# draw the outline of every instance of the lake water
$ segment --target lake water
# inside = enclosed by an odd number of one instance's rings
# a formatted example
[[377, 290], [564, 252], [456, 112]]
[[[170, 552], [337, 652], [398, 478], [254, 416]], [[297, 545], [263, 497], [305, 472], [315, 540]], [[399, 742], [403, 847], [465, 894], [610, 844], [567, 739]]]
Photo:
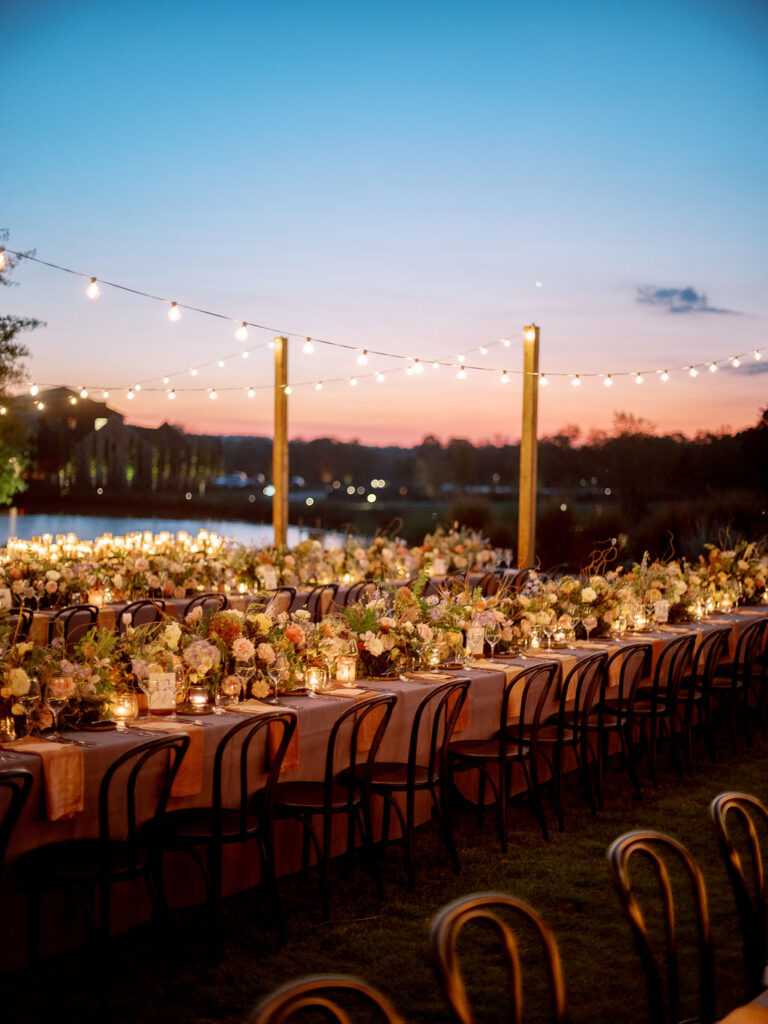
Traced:
[[[106, 533], [121, 535], [136, 531], [169, 532], [174, 534], [183, 531], [195, 535], [199, 530], [204, 529], [245, 544], [254, 544], [260, 546], [271, 544], [274, 536], [272, 526], [268, 524], [257, 524], [240, 521], [223, 521], [204, 519], [185, 519], [138, 517], [118, 517], [71, 515], [18, 514], [14, 509], [0, 516], [0, 545], [5, 545], [9, 537], [25, 540], [48, 533], [53, 535], [71, 533], [83, 540], [91, 540]], [[304, 528], [289, 526], [287, 533], [288, 546], [294, 546], [309, 536], [311, 532]], [[344, 543], [341, 535], [333, 533], [324, 534], [326, 545], [335, 546]]]

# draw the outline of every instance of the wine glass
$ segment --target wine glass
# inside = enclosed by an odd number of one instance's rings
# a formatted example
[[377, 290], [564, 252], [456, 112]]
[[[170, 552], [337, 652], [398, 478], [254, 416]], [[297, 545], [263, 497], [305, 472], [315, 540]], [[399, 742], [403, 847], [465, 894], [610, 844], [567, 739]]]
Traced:
[[241, 659], [235, 661], [234, 670], [235, 677], [239, 680], [240, 686], [240, 693], [244, 699], [247, 695], [248, 685], [254, 674], [256, 669], [254, 659]]
[[25, 736], [31, 736], [33, 727], [32, 722], [32, 716], [41, 703], [41, 692], [39, 682], [34, 679], [30, 679], [28, 689], [26, 693], [16, 698], [16, 702], [23, 708], [25, 716]]
[[493, 658], [496, 645], [498, 644], [501, 638], [501, 628], [498, 622], [489, 623], [485, 628], [485, 639], [491, 650], [491, 658]]
[[139, 686], [142, 691], [147, 697], [147, 712], [145, 717], [151, 717], [152, 702], [153, 696], [158, 692], [158, 682], [157, 677], [151, 674], [139, 680]]
[[288, 672], [288, 667], [284, 657], [277, 657], [267, 668], [267, 675], [270, 682], [274, 688], [274, 695], [264, 702], [274, 705], [280, 705], [279, 688], [282, 682], [287, 678]]
[[68, 702], [68, 698], [63, 696], [57, 696], [46, 692], [44, 703], [45, 708], [50, 712], [53, 720], [53, 733], [47, 738], [52, 742], [58, 742], [62, 739], [58, 726], [58, 719], [61, 712], [66, 706]]
[[214, 714], [225, 714], [223, 709], [229, 707], [232, 703], [236, 702], [241, 690], [241, 680], [235, 676], [225, 676], [219, 684], [214, 696]]
[[182, 696], [186, 688], [187, 684], [186, 676], [183, 665], [180, 665], [175, 668], [174, 699], [173, 707], [170, 715], [166, 716], [169, 721], [183, 721], [176, 712], [176, 707], [179, 700]]

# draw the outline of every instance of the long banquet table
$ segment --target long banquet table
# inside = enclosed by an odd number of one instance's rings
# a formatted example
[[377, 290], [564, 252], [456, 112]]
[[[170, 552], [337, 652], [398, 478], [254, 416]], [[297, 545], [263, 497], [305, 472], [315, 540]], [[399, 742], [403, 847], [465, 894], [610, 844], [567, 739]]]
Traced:
[[[40, 758], [16, 748], [5, 766], [24, 767], [34, 774], [34, 785], [9, 847], [2, 894], [4, 928], [0, 929], [0, 957], [7, 968], [23, 963], [26, 928], [25, 898], [20, 890], [15, 864], [23, 853], [44, 843], [97, 835], [97, 802], [99, 783], [108, 766], [129, 746], [144, 741], [146, 737], [117, 731], [78, 734], [94, 745], [84, 748], [84, 810], [65, 820], [47, 821]], [[327, 736], [336, 718], [349, 704], [344, 698], [287, 694], [282, 701], [297, 714], [298, 765], [282, 773], [281, 780], [322, 777]], [[530, 666], [530, 651], [525, 659], [511, 658], [495, 667], [456, 669], [453, 675], [470, 679], [468, 710], [457, 738], [486, 738], [497, 728], [505, 681], [504, 665]], [[365, 689], [396, 693], [398, 699], [379, 754], [381, 759], [406, 760], [410, 728], [418, 704], [428, 691], [429, 682], [412, 678], [381, 681], [362, 681], [357, 684]], [[727, 623], [731, 628], [731, 655], [740, 632], [751, 622], [768, 614], [765, 608], [743, 609], [684, 627], [661, 627], [658, 631], [614, 640], [599, 646], [608, 651], [642, 639], [652, 644], [655, 656], [684, 629], [695, 633], [699, 641], [706, 633]], [[188, 721], [190, 730], [201, 729], [203, 750], [202, 787], [198, 794], [171, 799], [170, 808], [210, 804], [213, 758], [218, 741], [229, 728], [243, 718], [237, 711]], [[198, 873], [189, 858], [176, 855], [168, 861], [166, 874], [171, 905], [191, 904], [204, 898]], [[254, 848], [234, 845], [225, 851], [225, 894], [247, 889], [258, 882], [258, 856]], [[125, 884], [116, 888], [113, 910], [114, 930], [123, 930], [149, 918], [149, 908], [143, 887]], [[44, 932], [44, 953], [73, 943], [77, 937], [68, 903], [45, 899], [47, 926]], [[279, 822], [276, 842], [279, 874], [288, 874], [298, 869], [301, 846], [298, 825], [291, 822]], [[596, 644], [578, 642], [562, 654], [578, 659], [594, 654]], [[430, 805], [426, 799], [418, 806], [419, 821], [427, 820]], [[334, 850], [340, 852], [345, 836], [341, 827], [334, 839]], [[514, 792], [525, 788], [522, 773], [513, 785]], [[539, 651], [536, 657], [546, 661], [548, 652]]]

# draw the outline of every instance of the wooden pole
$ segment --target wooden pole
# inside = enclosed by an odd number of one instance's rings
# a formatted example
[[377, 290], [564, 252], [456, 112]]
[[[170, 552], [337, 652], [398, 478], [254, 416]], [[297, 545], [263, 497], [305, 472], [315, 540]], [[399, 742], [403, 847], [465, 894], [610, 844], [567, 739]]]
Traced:
[[518, 550], [518, 568], [529, 568], [535, 566], [536, 501], [537, 491], [537, 435], [539, 368], [539, 328], [534, 325], [524, 327], [522, 433], [520, 451]]
[[285, 546], [287, 539], [289, 472], [288, 445], [288, 398], [286, 391], [288, 380], [288, 340], [284, 337], [275, 337], [274, 342], [274, 364], [275, 368], [274, 389], [273, 487], [273, 516], [274, 542], [276, 546]]

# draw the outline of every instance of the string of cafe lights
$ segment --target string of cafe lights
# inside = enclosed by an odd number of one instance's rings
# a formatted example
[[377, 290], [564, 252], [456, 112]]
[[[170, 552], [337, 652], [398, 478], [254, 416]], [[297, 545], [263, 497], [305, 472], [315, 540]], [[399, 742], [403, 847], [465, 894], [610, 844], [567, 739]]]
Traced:
[[[235, 337], [241, 343], [247, 341], [249, 328], [288, 338], [303, 339], [302, 354], [311, 357], [318, 345], [354, 352], [358, 369], [355, 373], [322, 380], [314, 379], [283, 385], [288, 396], [296, 389], [313, 387], [318, 392], [328, 385], [341, 384], [356, 388], [362, 380], [373, 379], [382, 385], [388, 376], [383, 370], [365, 370], [372, 356], [396, 360], [403, 364], [387, 372], [403, 372], [408, 376], [419, 376], [428, 368], [436, 371], [444, 368], [454, 370], [457, 379], [466, 380], [471, 372], [496, 373], [501, 384], [509, 384], [513, 378], [525, 376], [522, 369], [501, 369], [468, 361], [467, 354], [487, 355], [492, 348], [510, 349], [512, 340], [505, 337], [450, 356], [424, 360], [419, 358], [301, 334], [183, 303], [115, 282], [108, 281], [14, 250], [0, 247], [0, 272], [5, 269], [8, 254], [79, 278], [87, 283], [85, 293], [91, 301], [100, 298], [102, 285], [167, 305], [167, 317], [173, 323], [180, 322], [183, 310], [236, 324]], [[170, 400], [183, 393], [203, 393], [215, 401], [221, 392], [245, 392], [248, 398], [254, 398], [258, 392], [273, 389], [273, 383], [250, 386], [206, 386], [171, 384], [172, 380], [185, 375], [198, 378], [200, 371], [216, 366], [222, 368], [235, 359], [247, 360], [256, 350], [275, 347], [273, 340], [260, 342], [218, 358], [214, 358], [190, 367], [145, 379], [130, 386], [108, 387], [84, 385], [75, 388], [83, 399], [97, 391], [106, 400], [112, 390], [124, 391], [126, 399], [134, 400], [140, 392], [165, 392]], [[756, 348], [710, 361], [633, 371], [592, 372], [538, 371], [539, 385], [546, 388], [552, 379], [564, 379], [577, 388], [592, 380], [597, 380], [610, 389], [617, 380], [630, 379], [640, 386], [652, 378], [666, 384], [674, 374], [683, 373], [694, 379], [702, 372], [716, 373], [722, 366], [737, 369], [747, 360], [761, 361], [763, 350]], [[63, 386], [31, 383], [28, 390], [34, 398], [41, 387]], [[153, 381], [160, 381], [161, 385], [153, 386]]]

